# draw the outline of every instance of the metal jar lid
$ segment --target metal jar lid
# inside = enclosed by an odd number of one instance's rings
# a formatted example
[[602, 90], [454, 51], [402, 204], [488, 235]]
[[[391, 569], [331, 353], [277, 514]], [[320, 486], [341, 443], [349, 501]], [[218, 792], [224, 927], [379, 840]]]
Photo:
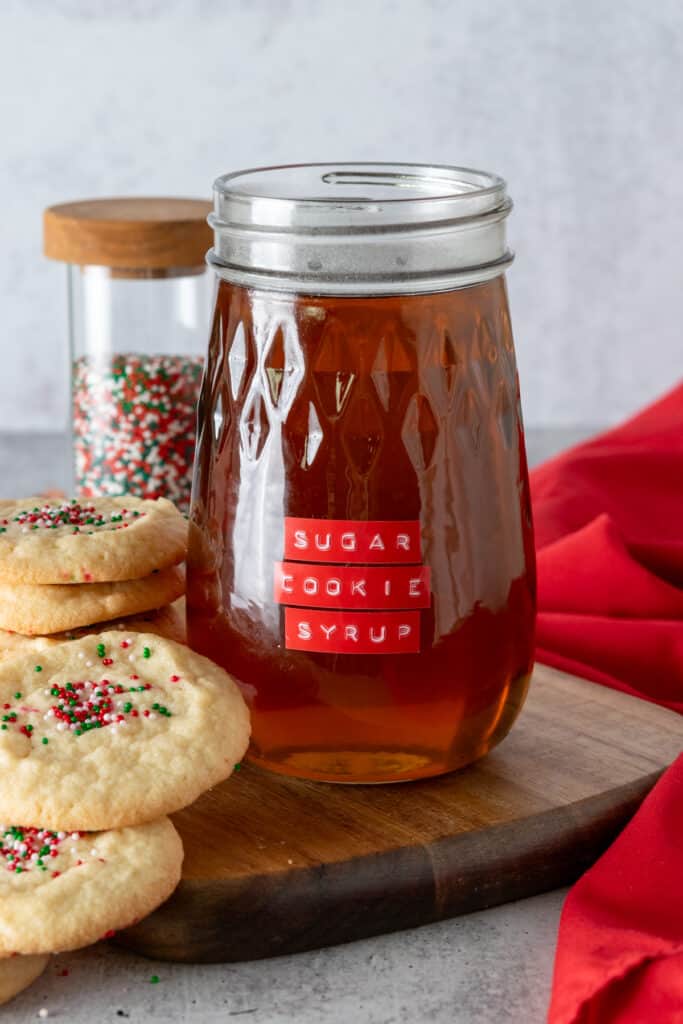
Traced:
[[445, 291], [490, 279], [504, 272], [513, 257], [506, 243], [505, 221], [512, 206], [503, 179], [485, 172], [451, 166], [362, 162], [306, 164], [250, 169], [220, 176], [214, 184], [214, 212], [207, 218], [214, 231], [214, 246], [206, 258], [221, 277], [244, 286], [320, 295], [383, 295]]

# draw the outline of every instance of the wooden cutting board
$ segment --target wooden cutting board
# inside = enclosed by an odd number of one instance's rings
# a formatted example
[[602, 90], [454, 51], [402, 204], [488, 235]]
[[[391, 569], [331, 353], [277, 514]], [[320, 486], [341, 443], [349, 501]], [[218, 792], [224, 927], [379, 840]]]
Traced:
[[441, 778], [389, 786], [339, 786], [290, 780], [248, 766], [173, 818], [185, 843], [184, 879], [170, 900], [150, 917], [117, 936], [126, 947], [157, 958], [193, 962], [237, 961], [302, 951], [423, 924], [535, 894], [573, 881], [595, 860], [632, 815], [657, 778], [683, 747], [683, 716], [539, 665], [520, 719], [500, 747], [473, 766]]

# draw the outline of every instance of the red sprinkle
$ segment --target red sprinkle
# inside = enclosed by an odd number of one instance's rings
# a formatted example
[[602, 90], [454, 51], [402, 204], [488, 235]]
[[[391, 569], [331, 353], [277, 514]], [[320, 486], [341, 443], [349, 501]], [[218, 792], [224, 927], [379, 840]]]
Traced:
[[113, 659], [111, 658], [103, 658], [102, 661], [103, 665], [109, 666], [113, 664]]

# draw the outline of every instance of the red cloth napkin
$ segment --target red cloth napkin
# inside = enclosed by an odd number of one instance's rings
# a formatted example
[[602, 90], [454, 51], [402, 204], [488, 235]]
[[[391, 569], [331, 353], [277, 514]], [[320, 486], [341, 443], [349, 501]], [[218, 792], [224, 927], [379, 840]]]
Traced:
[[[625, 424], [544, 464], [531, 475], [537, 544], [539, 591], [537, 660], [683, 713], [683, 389], [683, 384]], [[549, 1024], [683, 1024], [683, 756], [668, 770], [616, 842], [570, 891], [561, 916]]]

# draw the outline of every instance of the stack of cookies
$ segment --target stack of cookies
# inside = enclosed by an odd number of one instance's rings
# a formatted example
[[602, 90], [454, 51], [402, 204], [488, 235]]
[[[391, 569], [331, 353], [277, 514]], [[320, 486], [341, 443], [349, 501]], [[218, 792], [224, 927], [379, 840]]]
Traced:
[[[205, 790], [228, 777], [248, 746], [249, 713], [236, 685], [222, 669], [185, 646], [156, 634], [123, 628], [16, 651], [0, 663], [0, 939], [0, 1002], [21, 990], [42, 972], [49, 954], [78, 948], [104, 938], [147, 915], [169, 896], [179, 881], [183, 854], [181, 840], [167, 815], [191, 803]], [[0, 574], [13, 582], [17, 618], [22, 614], [16, 594], [48, 589], [114, 587], [135, 562], [148, 579], [164, 574], [184, 553], [184, 541], [172, 512], [155, 502], [127, 503], [131, 518], [111, 518], [112, 500], [92, 503], [94, 521], [74, 524], [65, 505], [59, 517], [46, 506], [29, 513], [51, 521], [25, 533], [25, 503], [14, 505], [0, 538]], [[79, 505], [73, 519], [86, 515]]]
[[15, 650], [45, 646], [28, 642], [33, 637], [47, 637], [54, 641], [71, 639], [101, 623], [158, 633], [180, 641], [184, 640], [184, 613], [177, 603], [186, 588], [182, 564], [186, 553], [187, 524], [173, 504], [165, 499], [145, 500], [129, 497], [92, 499], [86, 503], [49, 501], [33, 498], [0, 503], [0, 656]]

